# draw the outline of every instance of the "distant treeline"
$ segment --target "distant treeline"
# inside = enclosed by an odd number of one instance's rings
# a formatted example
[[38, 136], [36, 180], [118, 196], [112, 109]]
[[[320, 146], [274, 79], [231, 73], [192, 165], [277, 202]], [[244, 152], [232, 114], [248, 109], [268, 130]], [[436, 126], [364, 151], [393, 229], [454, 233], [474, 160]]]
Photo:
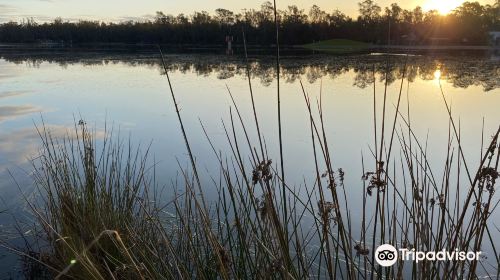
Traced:
[[[403, 9], [395, 3], [383, 9], [372, 0], [366, 0], [359, 3], [359, 16], [354, 19], [338, 10], [329, 13], [314, 5], [307, 11], [294, 6], [289, 6], [284, 10], [278, 10], [280, 34], [280, 43], [284, 45], [294, 45], [335, 38], [342, 38], [378, 44], [408, 44], [487, 44], [489, 39], [488, 31], [500, 30], [500, 0], [491, 5], [482, 5], [477, 2], [466, 2], [447, 15], [442, 15], [434, 10], [424, 12], [420, 6], [410, 10]], [[217, 9], [213, 15], [203, 11], [188, 15], [180, 14], [175, 16], [157, 12], [154, 19], [148, 20], [111, 23], [92, 21], [66, 22], [59, 18], [49, 23], [38, 23], [31, 19], [27, 19], [20, 23], [12, 22], [0, 24], [0, 43], [38, 43], [42, 42], [87, 43], [145, 43], [210, 45], [220, 45], [225, 43], [226, 36], [233, 36], [234, 43], [242, 43], [242, 30], [244, 30], [249, 44], [260, 45], [274, 44], [276, 34], [273, 5], [269, 2], [264, 2], [259, 10], [251, 9], [237, 13], [224, 9]]]

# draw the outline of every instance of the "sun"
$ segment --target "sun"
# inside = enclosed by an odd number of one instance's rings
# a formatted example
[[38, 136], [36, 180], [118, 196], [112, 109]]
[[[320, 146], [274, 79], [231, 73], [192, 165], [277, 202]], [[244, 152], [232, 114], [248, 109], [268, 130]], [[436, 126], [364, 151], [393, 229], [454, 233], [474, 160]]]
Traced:
[[464, 0], [426, 0], [426, 3], [422, 6], [425, 11], [433, 10], [437, 10], [440, 14], [445, 15], [449, 13], [466, 1]]

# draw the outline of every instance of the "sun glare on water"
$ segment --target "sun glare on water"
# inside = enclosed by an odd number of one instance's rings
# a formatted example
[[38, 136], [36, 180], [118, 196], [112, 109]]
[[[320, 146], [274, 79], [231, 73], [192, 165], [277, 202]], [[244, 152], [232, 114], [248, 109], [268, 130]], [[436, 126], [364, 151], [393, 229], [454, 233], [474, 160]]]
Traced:
[[436, 10], [441, 14], [445, 15], [449, 13], [456, 8], [462, 4], [466, 0], [426, 0], [426, 2], [423, 6], [424, 11], [432, 10]]
[[434, 77], [433, 81], [436, 85], [440, 85], [442, 76], [442, 73], [440, 69], [438, 68], [434, 71], [433, 75]]
[[435, 80], [439, 80], [441, 77], [441, 72], [438, 68], [434, 73], [434, 76]]

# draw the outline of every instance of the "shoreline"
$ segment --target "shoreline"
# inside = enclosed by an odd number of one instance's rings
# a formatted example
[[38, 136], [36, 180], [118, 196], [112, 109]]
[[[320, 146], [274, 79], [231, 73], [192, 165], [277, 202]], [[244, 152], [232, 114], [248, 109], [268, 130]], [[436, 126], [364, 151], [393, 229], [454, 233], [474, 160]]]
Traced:
[[[108, 47], [148, 48], [150, 47], [155, 48], [160, 45], [160, 46], [168, 48], [175, 48], [196, 50], [213, 49], [226, 49], [225, 44], [215, 45], [180, 44], [160, 44], [138, 43], [104, 43], [100, 42], [92, 43], [80, 43], [76, 44], [56, 43], [41, 44], [39, 43], [4, 43], [0, 42], [0, 49], [5, 48], [13, 48], [22, 47], [38, 49], [49, 48], [63, 48], [72, 49], [85, 48]], [[370, 50], [383, 49], [393, 49], [402, 50], [406, 49], [411, 50], [500, 50], [500, 46], [482, 45], [382, 45], [368, 44], [362, 48]], [[350, 48], [355, 46], [346, 45], [339, 46], [329, 46], [314, 48], [317, 50], [330, 50]], [[285, 49], [311, 49], [301, 45], [281, 45], [280, 48]], [[266, 49], [270, 47], [276, 47], [272, 45], [246, 45], [250, 49]], [[245, 46], [238, 44], [233, 44], [234, 49], [242, 48]]]

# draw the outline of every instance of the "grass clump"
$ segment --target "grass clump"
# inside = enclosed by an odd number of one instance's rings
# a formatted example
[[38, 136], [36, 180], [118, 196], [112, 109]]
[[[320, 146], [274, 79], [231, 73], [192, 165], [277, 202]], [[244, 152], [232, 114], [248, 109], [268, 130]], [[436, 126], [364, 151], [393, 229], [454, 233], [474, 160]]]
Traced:
[[[148, 187], [152, 185], [147, 175], [145, 155], [141, 155], [138, 151], [134, 153], [132, 147], [119, 143], [113, 143], [109, 135], [99, 135], [89, 130], [84, 122], [80, 121], [74, 132], [63, 139], [54, 139], [48, 129], [39, 130], [43, 146], [42, 153], [34, 163], [36, 188], [41, 194], [41, 199], [30, 205], [39, 223], [39, 234], [49, 250], [44, 252], [46, 264], [55, 276], [61, 275], [79, 279], [109, 279], [109, 274], [124, 279], [134, 275], [138, 276], [146, 275], [150, 265], [146, 253], [150, 250], [157, 251], [158, 247], [151, 247], [153, 240], [158, 240], [158, 232], [150, 224], [150, 214], [154, 212], [148, 200]], [[98, 141], [101, 148], [96, 151]]]

